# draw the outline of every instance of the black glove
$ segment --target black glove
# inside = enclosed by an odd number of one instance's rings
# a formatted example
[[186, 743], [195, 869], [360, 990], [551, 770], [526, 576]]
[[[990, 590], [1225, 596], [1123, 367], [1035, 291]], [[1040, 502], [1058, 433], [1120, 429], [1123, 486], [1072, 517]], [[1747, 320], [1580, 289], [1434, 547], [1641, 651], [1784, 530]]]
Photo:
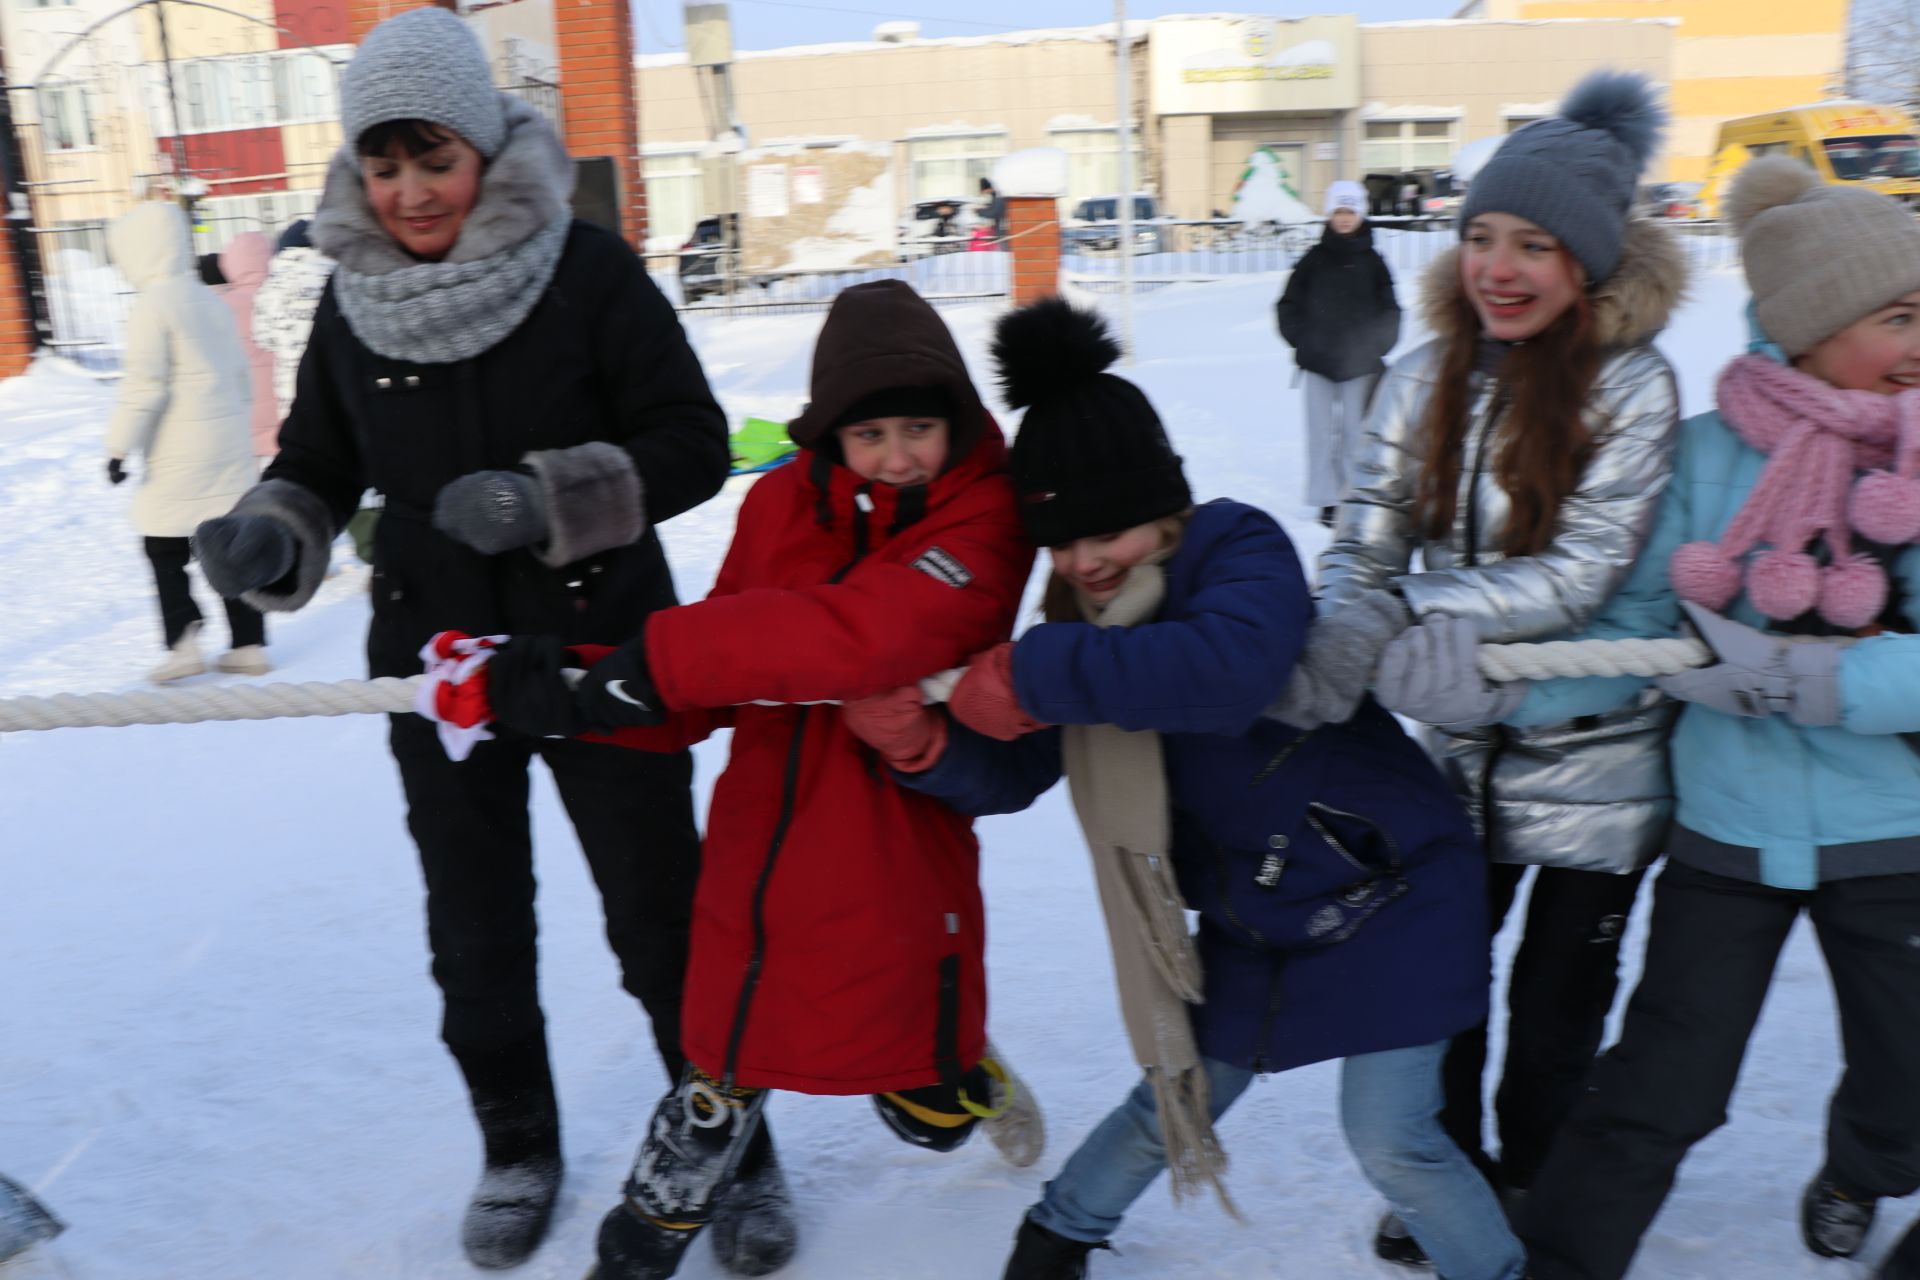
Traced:
[[443, 486], [435, 501], [433, 525], [452, 538], [488, 556], [548, 541], [549, 526], [535, 479], [518, 471], [488, 470], [467, 474]]
[[268, 516], [234, 515], [204, 521], [197, 527], [191, 543], [209, 583], [223, 598], [235, 599], [250, 591], [274, 585], [293, 571], [298, 556], [294, 534], [279, 520]]
[[649, 671], [643, 635], [609, 653], [588, 671], [576, 690], [576, 701], [582, 717], [590, 727], [600, 730], [657, 725], [665, 721], [667, 713]]
[[108, 460], [106, 470], [108, 478], [111, 484], [116, 486], [124, 482], [129, 477], [123, 458], [113, 457]]
[[637, 640], [607, 655], [575, 684], [565, 672], [575, 664], [565, 643], [552, 636], [516, 636], [498, 649], [488, 663], [488, 703], [496, 722], [532, 737], [574, 737], [586, 733], [661, 724], [666, 717], [646, 667], [643, 639]]

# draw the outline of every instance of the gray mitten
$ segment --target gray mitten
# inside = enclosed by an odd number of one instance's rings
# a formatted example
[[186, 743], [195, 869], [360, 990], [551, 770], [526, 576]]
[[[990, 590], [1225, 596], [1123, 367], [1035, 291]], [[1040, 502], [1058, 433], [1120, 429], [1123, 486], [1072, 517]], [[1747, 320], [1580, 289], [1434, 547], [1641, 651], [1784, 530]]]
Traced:
[[1390, 641], [1413, 624], [1413, 616], [1403, 600], [1387, 591], [1376, 589], [1360, 595], [1336, 613], [1319, 618], [1311, 626], [1303, 652], [1280, 697], [1264, 714], [1300, 729], [1311, 729], [1325, 723], [1341, 723], [1351, 718], [1372, 682], [1377, 663]]
[[434, 504], [433, 525], [443, 533], [487, 556], [546, 542], [549, 532], [548, 518], [535, 479], [517, 471], [487, 470], [465, 475], [443, 486]]
[[1479, 635], [1473, 621], [1433, 614], [1396, 637], [1383, 652], [1373, 688], [1377, 700], [1390, 711], [1430, 725], [1451, 728], [1475, 727], [1500, 721], [1517, 707], [1526, 694], [1526, 682], [1491, 682], [1481, 673], [1478, 663]]
[[1839, 726], [1842, 716], [1839, 668], [1842, 651], [1854, 642], [1848, 637], [1811, 637], [1791, 640], [1762, 632], [1689, 603], [1682, 604], [1696, 631], [1720, 661], [1709, 666], [1658, 678], [1655, 684], [1668, 695], [1730, 715], [1756, 718], [1784, 712], [1795, 724], [1811, 727]]
[[225, 599], [237, 599], [247, 592], [271, 586], [286, 577], [293, 569], [298, 555], [295, 535], [280, 519], [258, 515], [231, 515], [200, 522], [191, 541], [193, 550], [210, 585]]

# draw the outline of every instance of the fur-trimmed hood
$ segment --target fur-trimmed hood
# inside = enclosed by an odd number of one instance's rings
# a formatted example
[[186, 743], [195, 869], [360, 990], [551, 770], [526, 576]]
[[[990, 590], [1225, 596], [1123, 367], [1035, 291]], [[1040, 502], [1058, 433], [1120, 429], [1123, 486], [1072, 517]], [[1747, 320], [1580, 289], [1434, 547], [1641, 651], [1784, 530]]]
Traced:
[[[1690, 272], [1685, 255], [1673, 234], [1658, 224], [1644, 218], [1627, 221], [1622, 259], [1614, 274], [1592, 292], [1596, 331], [1602, 345], [1611, 349], [1647, 343], [1665, 328], [1687, 290]], [[1456, 246], [1436, 259], [1422, 275], [1420, 294], [1421, 318], [1438, 337], [1451, 338], [1457, 323], [1455, 303], [1464, 295], [1459, 273], [1460, 246]]]
[[[575, 179], [573, 162], [549, 120], [527, 102], [502, 94], [507, 139], [485, 170], [479, 195], [445, 261], [449, 264], [481, 261], [517, 245], [558, 220], [567, 218]], [[341, 146], [330, 163], [320, 206], [308, 229], [313, 244], [345, 268], [372, 277], [419, 265], [418, 260], [405, 253], [383, 229], [369, 203], [357, 154], [350, 144]]]

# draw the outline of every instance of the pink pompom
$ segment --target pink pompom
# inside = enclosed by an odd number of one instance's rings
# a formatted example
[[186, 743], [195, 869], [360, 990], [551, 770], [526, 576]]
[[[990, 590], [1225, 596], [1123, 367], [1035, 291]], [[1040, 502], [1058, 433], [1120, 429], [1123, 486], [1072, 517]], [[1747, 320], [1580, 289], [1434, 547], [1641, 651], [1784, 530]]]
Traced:
[[1739, 567], [1715, 542], [1700, 541], [1683, 545], [1674, 552], [1669, 562], [1670, 579], [1680, 598], [1720, 613], [1738, 594], [1740, 584]]
[[1858, 630], [1872, 624], [1885, 607], [1888, 596], [1888, 582], [1883, 568], [1869, 556], [1856, 554], [1822, 571], [1819, 604], [1820, 613], [1828, 622], [1848, 630]]
[[1851, 496], [1849, 516], [1851, 526], [1867, 538], [1883, 544], [1902, 545], [1920, 537], [1920, 481], [1886, 471], [1872, 471], [1855, 483]]
[[1814, 607], [1820, 593], [1820, 573], [1818, 563], [1807, 553], [1773, 549], [1763, 553], [1752, 562], [1747, 573], [1747, 591], [1749, 600], [1762, 614], [1774, 620], [1785, 621], [1799, 617]]

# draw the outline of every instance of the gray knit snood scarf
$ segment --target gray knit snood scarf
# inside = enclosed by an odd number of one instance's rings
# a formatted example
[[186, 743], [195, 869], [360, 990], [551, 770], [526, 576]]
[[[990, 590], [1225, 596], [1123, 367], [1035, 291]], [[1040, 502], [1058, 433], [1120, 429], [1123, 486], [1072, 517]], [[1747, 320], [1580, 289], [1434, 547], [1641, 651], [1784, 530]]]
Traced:
[[549, 121], [525, 101], [505, 98], [506, 141], [485, 172], [479, 197], [444, 262], [422, 262], [406, 254], [380, 226], [366, 195], [358, 159], [349, 143], [331, 161], [321, 204], [309, 231], [315, 246], [338, 261], [333, 286], [343, 317], [357, 338], [380, 356], [420, 363], [450, 363], [478, 356], [504, 339], [525, 320], [553, 278], [569, 229], [574, 166]]

